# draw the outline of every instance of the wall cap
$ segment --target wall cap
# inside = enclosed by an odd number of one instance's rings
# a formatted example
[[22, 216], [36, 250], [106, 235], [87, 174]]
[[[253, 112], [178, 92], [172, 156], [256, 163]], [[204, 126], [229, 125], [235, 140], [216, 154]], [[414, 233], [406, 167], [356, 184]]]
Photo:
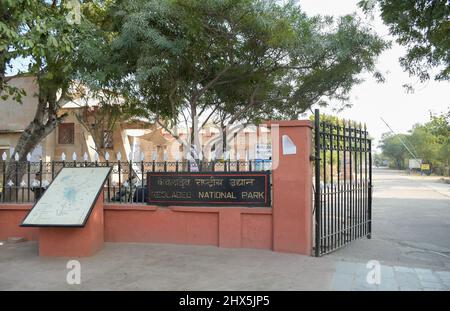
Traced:
[[9, 203], [5, 204], [0, 204], [0, 211], [15, 210], [30, 210], [33, 206], [33, 204], [31, 203], [25, 203], [21, 204], [21, 203], [16, 204]]
[[135, 211], [155, 211], [159, 208], [157, 206], [151, 205], [130, 204], [109, 204], [105, 202], [104, 205], [104, 210], [117, 210], [126, 211], [130, 210]]

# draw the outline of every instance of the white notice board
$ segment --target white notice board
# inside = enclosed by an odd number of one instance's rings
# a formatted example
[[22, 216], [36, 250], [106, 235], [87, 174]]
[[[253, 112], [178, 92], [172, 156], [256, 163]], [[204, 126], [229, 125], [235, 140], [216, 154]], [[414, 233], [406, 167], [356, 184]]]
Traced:
[[80, 168], [63, 168], [50, 185], [22, 222], [21, 226], [38, 227], [84, 227], [91, 212], [107, 178], [111, 168], [107, 167], [82, 167]]

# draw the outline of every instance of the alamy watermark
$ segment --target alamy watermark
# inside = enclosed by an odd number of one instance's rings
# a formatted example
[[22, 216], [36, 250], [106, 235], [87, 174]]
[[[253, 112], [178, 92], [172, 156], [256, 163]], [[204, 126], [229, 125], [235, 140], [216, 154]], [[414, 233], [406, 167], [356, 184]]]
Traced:
[[79, 261], [77, 260], [69, 260], [66, 265], [66, 268], [69, 269], [66, 276], [66, 280], [67, 284], [72, 285], [80, 285], [81, 283], [81, 265]]
[[369, 271], [366, 276], [366, 280], [368, 284], [373, 285], [380, 285], [381, 283], [381, 266], [378, 260], [369, 260], [371, 261], [367, 262], [366, 267]]
[[66, 20], [68, 24], [72, 25], [81, 23], [81, 5], [79, 1], [77, 0], [69, 0], [65, 5], [69, 12], [66, 16]]

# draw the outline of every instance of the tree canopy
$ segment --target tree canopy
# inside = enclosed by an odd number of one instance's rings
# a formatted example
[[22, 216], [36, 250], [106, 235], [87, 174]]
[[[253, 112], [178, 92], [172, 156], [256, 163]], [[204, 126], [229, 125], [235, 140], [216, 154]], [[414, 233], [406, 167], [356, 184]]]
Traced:
[[168, 128], [184, 122], [192, 131], [211, 120], [223, 128], [236, 123], [257, 122], [263, 118], [281, 119], [296, 118], [313, 104], [324, 103], [326, 99], [334, 98], [345, 102], [352, 87], [361, 82], [359, 74], [365, 71], [372, 72], [379, 77], [375, 70], [376, 57], [389, 45], [369, 29], [354, 14], [337, 18], [316, 16], [308, 18], [293, 1], [282, 4], [272, 1], [240, 0], [185, 1], [179, 0], [137, 0], [125, 1], [117, 0], [108, 13], [114, 22], [109, 29], [111, 40], [92, 46], [95, 50], [97, 69], [88, 72], [88, 79], [95, 85], [103, 85], [120, 89], [120, 93], [136, 108], [136, 112], [162, 123]]
[[8, 63], [14, 56], [29, 60], [27, 73], [35, 76], [38, 87], [38, 103], [34, 118], [21, 135], [15, 149], [20, 159], [24, 160], [28, 153], [66, 117], [58, 113], [62, 103], [70, 98], [70, 87], [77, 71], [78, 54], [80, 43], [88, 39], [92, 34], [93, 24], [86, 18], [81, 19], [81, 7], [75, 7], [68, 5], [69, 1], [20, 0], [2, 2], [5, 7], [6, 11], [10, 12], [11, 19], [2, 21], [2, 28], [11, 30], [2, 32], [8, 34], [10, 39], [3, 42], [3, 50], [6, 55], [3, 64]]
[[[14, 58], [21, 58], [28, 62], [27, 74], [34, 75], [38, 88], [36, 112], [32, 120], [21, 134], [12, 154], [11, 159], [17, 156], [20, 161], [24, 161], [29, 153], [34, 149], [39, 142], [55, 129], [57, 125], [63, 121], [66, 115], [60, 113], [61, 105], [71, 99], [71, 89], [73, 82], [77, 79], [80, 66], [85, 62], [81, 59], [82, 43], [91, 41], [98, 36], [96, 22], [89, 13], [97, 7], [97, 1], [85, 1], [81, 2], [67, 1], [25, 0], [5, 0], [0, 3], [1, 12], [0, 29], [0, 91], [2, 98], [13, 96], [19, 103], [24, 92], [19, 89], [12, 87], [7, 83], [10, 78], [4, 75], [7, 67]], [[8, 164], [6, 178], [18, 184]]]
[[396, 134], [394, 135], [390, 133], [386, 133], [382, 135], [380, 147], [383, 155], [391, 160], [391, 166], [397, 169], [404, 169], [405, 167], [406, 159], [414, 157], [410, 154], [409, 154], [407, 149], [404, 145], [405, 138], [408, 135], [402, 134]]
[[397, 42], [407, 48], [407, 54], [400, 59], [401, 66], [411, 75], [419, 77], [421, 81], [429, 80], [434, 68], [440, 71], [433, 77], [437, 80], [449, 80], [450, 76], [450, 3], [446, 0], [364, 0], [359, 2], [360, 6], [368, 12], [372, 9], [375, 2], [378, 4], [381, 11], [381, 17], [385, 24], [389, 27], [390, 33], [396, 37]]
[[409, 134], [385, 134], [382, 138], [381, 148], [383, 155], [391, 159], [394, 167], [401, 169], [405, 168], [407, 159], [413, 158], [410, 152], [416, 157], [432, 165], [434, 172], [444, 175], [449, 176], [450, 146], [450, 111], [439, 115], [430, 114], [430, 121], [424, 124], [418, 124], [414, 125]]
[[12, 86], [7, 83], [9, 79], [6, 76], [7, 69], [13, 59], [21, 55], [21, 47], [24, 43], [20, 30], [24, 25], [32, 19], [32, 14], [33, 6], [31, 0], [5, 0], [0, 2], [0, 95], [2, 100], [6, 100], [11, 96], [16, 101], [20, 102], [23, 95], [25, 95], [24, 91], [18, 88]]

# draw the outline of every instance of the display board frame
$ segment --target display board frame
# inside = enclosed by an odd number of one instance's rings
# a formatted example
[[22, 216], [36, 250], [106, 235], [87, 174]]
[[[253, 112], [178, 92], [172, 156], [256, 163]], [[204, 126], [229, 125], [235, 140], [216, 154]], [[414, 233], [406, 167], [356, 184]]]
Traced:
[[48, 190], [57, 179], [61, 172], [65, 169], [74, 169], [73, 167], [63, 167], [56, 175], [50, 183], [46, 190], [34, 204], [22, 221], [19, 227], [44, 227], [67, 228], [84, 228], [102, 192], [105, 184], [109, 177], [112, 169], [112, 167], [105, 167], [101, 166], [97, 167], [91, 167], [76, 167], [75, 169], [82, 169], [103, 168], [109, 168], [108, 172], [102, 183], [91, 204], [88, 211], [85, 216], [83, 222], [80, 224], [35, 224], [25, 223], [26, 220], [38, 204], [45, 196]]

